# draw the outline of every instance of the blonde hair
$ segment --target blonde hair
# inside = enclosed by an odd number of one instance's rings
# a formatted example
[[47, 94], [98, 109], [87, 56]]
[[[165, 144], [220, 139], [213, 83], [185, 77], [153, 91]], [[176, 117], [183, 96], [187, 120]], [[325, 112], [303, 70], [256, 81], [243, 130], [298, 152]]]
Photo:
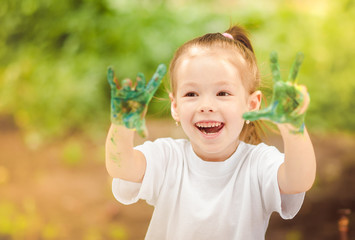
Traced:
[[[249, 70], [242, 73], [242, 82], [245, 88], [250, 94], [256, 91], [260, 85], [260, 75], [256, 59], [252, 45], [245, 30], [236, 25], [229, 28], [226, 32], [233, 36], [233, 39], [227, 37], [219, 33], [209, 33], [191, 40], [182, 45], [175, 53], [169, 67], [170, 83], [171, 90], [174, 96], [176, 93], [176, 76], [175, 71], [179, 58], [185, 54], [193, 47], [208, 47], [215, 46], [225, 48], [231, 48], [244, 59]], [[239, 139], [245, 142], [253, 144], [257, 144], [261, 142], [261, 136], [265, 136], [262, 127], [262, 122], [259, 120], [244, 125], [240, 134]]]

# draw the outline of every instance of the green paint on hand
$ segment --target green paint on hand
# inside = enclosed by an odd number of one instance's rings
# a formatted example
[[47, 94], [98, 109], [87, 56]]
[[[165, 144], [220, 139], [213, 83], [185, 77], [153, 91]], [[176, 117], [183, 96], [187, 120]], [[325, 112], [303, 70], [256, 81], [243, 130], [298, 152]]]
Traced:
[[261, 119], [269, 120], [275, 123], [288, 123], [294, 126], [297, 129], [292, 133], [303, 133], [304, 129], [304, 124], [305, 112], [300, 114], [299, 109], [303, 106], [304, 96], [299, 85], [296, 84], [296, 78], [304, 57], [301, 52], [298, 53], [294, 62], [291, 68], [289, 76], [286, 82], [281, 79], [278, 61], [278, 57], [276, 52], [272, 52], [270, 55], [270, 64], [273, 77], [273, 94], [270, 106], [266, 108], [259, 111], [251, 112], [247, 112], [243, 114], [243, 119], [253, 121]]
[[107, 78], [111, 88], [111, 122], [115, 124], [122, 125], [130, 129], [135, 129], [141, 137], [145, 137], [146, 135], [145, 118], [144, 120], [148, 105], [159, 86], [167, 70], [165, 64], [160, 64], [155, 73], [146, 86], [145, 76], [141, 73], [138, 73], [137, 77], [136, 86], [132, 87], [132, 81], [128, 79], [122, 81], [121, 87], [120, 87], [116, 77], [112, 68], [108, 68]]

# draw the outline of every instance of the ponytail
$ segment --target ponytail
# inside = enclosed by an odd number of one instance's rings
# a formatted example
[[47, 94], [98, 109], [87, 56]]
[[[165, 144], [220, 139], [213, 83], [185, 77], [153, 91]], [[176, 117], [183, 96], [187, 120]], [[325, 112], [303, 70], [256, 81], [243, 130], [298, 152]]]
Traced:
[[231, 34], [233, 37], [234, 41], [238, 42], [245, 46], [248, 49], [254, 54], [254, 51], [251, 43], [249, 39], [248, 34], [245, 29], [242, 28], [236, 25], [231, 27], [227, 30], [224, 32]]

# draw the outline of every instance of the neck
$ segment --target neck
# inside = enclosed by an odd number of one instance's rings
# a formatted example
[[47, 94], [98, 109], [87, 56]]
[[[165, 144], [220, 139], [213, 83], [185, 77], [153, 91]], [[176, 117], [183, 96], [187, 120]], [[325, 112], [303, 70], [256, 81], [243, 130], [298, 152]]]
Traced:
[[214, 162], [221, 162], [226, 160], [230, 158], [235, 152], [239, 145], [240, 141], [238, 140], [236, 143], [224, 150], [219, 152], [203, 152], [199, 151], [199, 148], [193, 145], [192, 146], [193, 150], [198, 157], [205, 161]]

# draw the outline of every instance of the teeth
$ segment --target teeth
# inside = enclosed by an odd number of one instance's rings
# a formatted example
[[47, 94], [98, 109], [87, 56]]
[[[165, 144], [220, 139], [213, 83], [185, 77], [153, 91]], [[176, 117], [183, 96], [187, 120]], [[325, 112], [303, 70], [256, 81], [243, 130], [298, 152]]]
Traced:
[[196, 126], [202, 128], [218, 127], [222, 124], [219, 122], [214, 122], [210, 123], [206, 122], [207, 123], [196, 123]]

